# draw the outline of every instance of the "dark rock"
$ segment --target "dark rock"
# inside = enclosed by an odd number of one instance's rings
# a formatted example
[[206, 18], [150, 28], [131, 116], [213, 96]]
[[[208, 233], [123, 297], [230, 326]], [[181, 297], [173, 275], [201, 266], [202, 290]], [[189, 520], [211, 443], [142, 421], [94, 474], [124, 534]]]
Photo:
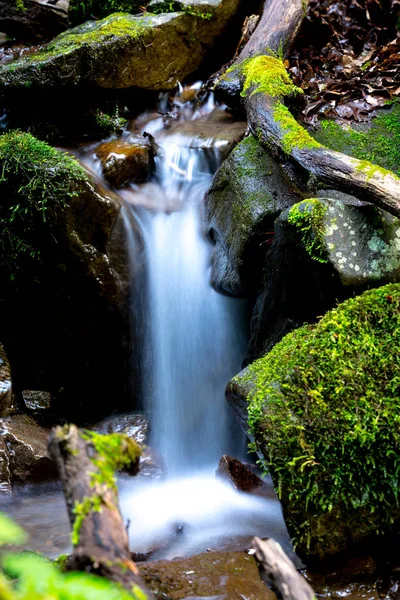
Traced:
[[0, 416], [7, 413], [11, 406], [12, 402], [12, 388], [11, 371], [9, 361], [4, 349], [0, 342]]
[[10, 472], [9, 455], [5, 439], [0, 433], [0, 501], [5, 494], [9, 495], [12, 493], [11, 474]]
[[0, 419], [0, 456], [2, 476], [6, 476], [4, 482], [7, 486], [12, 483], [52, 479], [57, 476], [56, 465], [48, 455], [47, 444], [49, 430], [39, 426], [30, 416], [19, 414]]
[[68, 18], [69, 0], [0, 0], [0, 31], [4, 32], [11, 36], [24, 41], [29, 40], [42, 41], [47, 41], [68, 27]]
[[325, 579], [328, 583], [337, 581], [342, 583], [356, 581], [363, 579], [370, 579], [375, 575], [377, 568], [376, 561], [370, 556], [355, 556], [349, 558], [346, 562], [346, 564], [329, 572], [325, 577]]
[[140, 414], [130, 414], [125, 414], [111, 417], [91, 427], [90, 428], [103, 434], [110, 433], [123, 433], [135, 440], [138, 444], [142, 445], [146, 443], [148, 432], [149, 423], [145, 416]]
[[118, 188], [130, 182], [142, 182], [147, 180], [149, 176], [152, 159], [152, 155], [150, 145], [145, 138], [134, 138], [119, 139], [104, 143], [98, 146], [95, 151], [96, 155], [100, 160], [104, 176], [111, 185]]
[[297, 202], [299, 198], [291, 189], [281, 168], [261, 147], [253, 137], [249, 136], [239, 143], [215, 175], [209, 192], [206, 198], [206, 212], [208, 235], [214, 245], [212, 261], [212, 284], [217, 290], [239, 296], [247, 296], [257, 292], [262, 282], [262, 268], [263, 258], [272, 239], [274, 222], [281, 211]]
[[257, 496], [268, 498], [276, 498], [276, 494], [270, 486], [238, 460], [227, 455], [221, 457], [216, 473], [216, 476], [221, 479], [230, 483], [234, 489]]
[[[27, 60], [23, 58], [0, 68], [0, 87], [9, 88], [25, 87], [28, 81], [30, 86], [43, 88], [94, 85], [106, 88], [126, 88], [134, 86], [151, 90], [173, 89], [181, 81], [198, 68], [221, 34], [225, 32], [239, 8], [241, 0], [211, 0], [205, 3], [194, 0], [190, 2], [191, 10], [186, 12], [155, 15], [134, 16], [125, 14], [113, 15], [99, 21], [89, 21], [59, 36]], [[193, 15], [197, 10], [208, 17], [204, 18]]]
[[28, 411], [34, 414], [42, 413], [49, 410], [51, 406], [51, 395], [47, 392], [43, 391], [25, 390], [22, 393], [22, 398], [26, 408]]
[[181, 600], [195, 597], [222, 598], [226, 600], [268, 600], [275, 600], [275, 594], [263, 584], [260, 578], [257, 565], [254, 557], [241, 552], [209, 552], [186, 559], [177, 559], [170, 561], [158, 561], [138, 564], [141, 575], [155, 596], [156, 600], [160, 600], [167, 597], [173, 600]]

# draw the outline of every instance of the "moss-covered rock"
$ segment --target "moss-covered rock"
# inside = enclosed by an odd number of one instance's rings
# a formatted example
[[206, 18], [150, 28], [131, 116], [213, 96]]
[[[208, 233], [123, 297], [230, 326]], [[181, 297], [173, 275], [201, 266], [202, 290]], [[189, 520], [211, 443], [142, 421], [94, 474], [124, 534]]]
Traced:
[[400, 177], [400, 104], [396, 103], [379, 110], [377, 116], [369, 122], [363, 123], [351, 123], [338, 120], [336, 121], [328, 119], [321, 121], [319, 130], [312, 132], [314, 138], [319, 142], [327, 147], [354, 157], [362, 161], [368, 161], [392, 171]]
[[292, 191], [282, 169], [261, 147], [252, 135], [237, 145], [216, 174], [206, 200], [206, 208], [208, 228], [208, 234], [214, 245], [212, 275], [212, 283], [219, 290], [236, 295], [248, 295], [255, 292], [260, 285], [262, 262], [265, 251], [272, 238], [274, 221], [281, 211], [299, 200], [299, 196]]
[[320, 559], [344, 551], [352, 544], [389, 528], [400, 516], [398, 508], [400, 475], [399, 431], [400, 421], [400, 364], [397, 349], [400, 342], [400, 284], [390, 284], [348, 300], [327, 314], [314, 326], [304, 326], [289, 334], [264, 357], [250, 365], [246, 371], [235, 378], [228, 388], [232, 401], [241, 396], [248, 401], [248, 426], [258, 452], [262, 454], [284, 508], [288, 528], [300, 554], [308, 559]]
[[[120, 211], [120, 200], [94, 185], [76, 160], [27, 134], [13, 132], [0, 136], [0, 225], [0, 265], [1, 285], [0, 321], [13, 372], [15, 391], [40, 388], [48, 390], [54, 399], [52, 409], [68, 412], [82, 402], [90, 412], [93, 405], [105, 412], [111, 393], [114, 401], [122, 400], [127, 381], [119, 387], [118, 380], [125, 378], [123, 340], [130, 331], [118, 308], [122, 293], [118, 277], [111, 267], [107, 247], [114, 223]], [[60, 402], [66, 394], [67, 402]]]
[[21, 88], [47, 88], [91, 85], [107, 88], [127, 88], [133, 86], [152, 90], [171, 89], [200, 66], [207, 53], [232, 20], [240, 5], [240, 0], [211, 0], [203, 7], [210, 11], [210, 18], [206, 19], [189, 11], [169, 14], [135, 16], [117, 13], [99, 21], [89, 21], [62, 34], [36, 52], [0, 68], [0, 89]]

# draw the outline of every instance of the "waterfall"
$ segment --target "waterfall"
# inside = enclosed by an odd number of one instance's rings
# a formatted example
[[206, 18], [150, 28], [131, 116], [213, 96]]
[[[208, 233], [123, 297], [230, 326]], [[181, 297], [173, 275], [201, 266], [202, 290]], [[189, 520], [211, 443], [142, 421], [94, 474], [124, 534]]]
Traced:
[[[232, 422], [224, 396], [224, 389], [230, 378], [239, 370], [245, 350], [246, 337], [242, 302], [218, 294], [210, 287], [210, 247], [203, 234], [203, 200], [219, 161], [218, 149], [197, 148], [185, 137], [175, 136], [163, 141], [156, 162], [155, 182], [148, 193], [157, 198], [152, 210], [131, 206], [141, 224], [148, 268], [148, 289], [142, 317], [147, 324], [147, 336], [142, 342], [147, 359], [143, 369], [143, 388], [151, 424], [151, 446], [157, 449], [167, 465], [168, 473], [173, 474], [215, 465], [223, 453], [239, 453], [242, 436]], [[124, 196], [129, 201], [129, 192]]]

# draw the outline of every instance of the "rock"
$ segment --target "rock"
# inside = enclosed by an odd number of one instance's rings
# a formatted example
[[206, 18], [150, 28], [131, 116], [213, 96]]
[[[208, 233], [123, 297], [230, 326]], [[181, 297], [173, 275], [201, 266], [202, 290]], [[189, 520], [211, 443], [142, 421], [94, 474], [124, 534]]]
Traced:
[[156, 600], [160, 600], [167, 597], [173, 600], [187, 599], [193, 597], [210, 598], [214, 600], [221, 597], [225, 600], [241, 600], [245, 598], [249, 600], [275, 600], [275, 594], [263, 584], [260, 578], [256, 562], [254, 557], [241, 552], [208, 552], [186, 559], [177, 559], [170, 561], [157, 561], [139, 564], [140, 574], [155, 596]]
[[41, 42], [49, 40], [62, 31], [68, 28], [68, 20], [69, 0], [0, 0], [0, 31], [4, 32], [11, 36], [23, 41], [30, 40], [41, 41]]
[[36, 415], [38, 414], [42, 414], [50, 409], [51, 405], [51, 395], [47, 392], [43, 391], [29, 390], [24, 390], [22, 393], [22, 398], [25, 406], [28, 411]]
[[287, 333], [305, 322], [313, 322], [337, 303], [365, 289], [386, 283], [400, 281], [400, 221], [382, 210], [360, 201], [356, 198], [330, 190], [324, 190], [319, 193], [322, 197], [302, 201], [283, 213], [276, 221], [274, 242], [266, 255], [264, 265], [264, 288], [256, 302], [252, 318], [251, 333], [247, 362], [261, 356]]
[[7, 446], [4, 437], [0, 435], [0, 500], [6, 495], [10, 495], [12, 492], [11, 475], [10, 471], [9, 456]]
[[10, 409], [12, 402], [12, 389], [11, 370], [7, 355], [6, 354], [3, 346], [0, 342], [0, 416], [6, 413]]
[[0, 419], [0, 470], [2, 477], [6, 476], [2, 481], [7, 487], [12, 483], [26, 483], [27, 481], [51, 479], [57, 477], [57, 470], [55, 464], [49, 456], [47, 450], [47, 442], [49, 430], [40, 426], [28, 415], [17, 414]]
[[287, 527], [300, 557], [307, 565], [349, 551], [357, 544], [365, 548], [367, 540], [373, 545], [376, 531], [388, 531], [399, 523], [400, 515], [393, 486], [398, 486], [397, 455], [397, 439], [399, 404], [398, 384], [392, 385], [400, 367], [397, 349], [400, 339], [400, 284], [389, 284], [347, 300], [326, 314], [315, 326], [305, 325], [287, 335], [266, 355], [249, 366], [244, 374], [239, 374], [227, 388], [228, 400], [233, 386], [234, 399], [239, 396], [242, 387], [242, 401], [247, 402], [249, 430], [258, 451], [265, 461], [282, 504]]
[[254, 495], [267, 498], [276, 498], [276, 494], [270, 488], [267, 483], [246, 467], [243, 463], [236, 459], [227, 455], [221, 457], [216, 473], [217, 478], [220, 478], [229, 483], [237, 490]]
[[150, 172], [151, 163], [153, 158], [150, 147], [146, 139], [137, 137], [138, 138], [119, 139], [100, 144], [95, 150], [95, 154], [100, 160], [104, 176], [113, 187], [121, 187], [130, 182], [142, 182], [147, 180]]
[[136, 16], [125, 14], [116, 14], [99, 21], [89, 21], [62, 34], [27, 59], [23, 58], [0, 68], [0, 88], [5, 89], [27, 87], [46, 88], [94, 85], [104, 88], [126, 88], [134, 86], [150, 90], [172, 89], [182, 80], [199, 68], [207, 54], [222, 34], [226, 32], [240, 5], [240, 0], [192, 0], [189, 11], [178, 13]]
[[135, 440], [138, 444], [142, 445], [146, 443], [149, 425], [148, 421], [144, 415], [128, 413], [126, 414], [120, 415], [108, 418], [100, 423], [91, 427], [93, 430], [103, 434], [110, 433], [123, 433]]
[[238, 296], [248, 296], [258, 291], [262, 281], [262, 264], [265, 253], [272, 239], [274, 222], [281, 211], [300, 199], [291, 189], [280, 166], [262, 149], [254, 138], [250, 136], [237, 145], [216, 174], [206, 198], [206, 214], [208, 235], [214, 245], [212, 261], [212, 285], [219, 291]]
[[[98, 418], [114, 409], [124, 409], [133, 402], [128, 387], [130, 369], [129, 358], [130, 316], [128, 312], [127, 291], [114, 267], [113, 256], [108, 254], [108, 243], [121, 207], [121, 199], [96, 186], [76, 160], [27, 134], [11, 132], [0, 137], [0, 166], [7, 164], [1, 186], [0, 221], [2, 225], [0, 240], [2, 259], [0, 270], [2, 276], [0, 322], [1, 330], [18, 382], [19, 389], [32, 389], [32, 382], [52, 395], [52, 410], [71, 420], [87, 420], [93, 417], [93, 406]], [[21, 206], [11, 222], [7, 217], [10, 203]], [[45, 207], [45, 216], [35, 208], [43, 202]], [[33, 179], [34, 185], [27, 191], [26, 187]], [[46, 196], [42, 197], [45, 180]], [[13, 244], [15, 239], [20, 240], [20, 245]]]
[[233, 149], [244, 137], [247, 127], [247, 122], [237, 120], [224, 110], [217, 108], [209, 114], [192, 120], [182, 122], [178, 122], [169, 127], [167, 134], [169, 137], [175, 133], [190, 138], [190, 147], [201, 148], [209, 148], [211, 145], [217, 147], [222, 160], [226, 159]]

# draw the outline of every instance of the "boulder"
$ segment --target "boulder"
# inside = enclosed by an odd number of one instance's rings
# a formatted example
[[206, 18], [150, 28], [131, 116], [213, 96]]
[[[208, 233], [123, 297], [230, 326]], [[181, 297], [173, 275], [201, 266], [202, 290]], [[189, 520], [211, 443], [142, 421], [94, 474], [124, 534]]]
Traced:
[[4, 32], [20, 41], [32, 40], [41, 42], [49, 40], [64, 30], [68, 28], [68, 20], [69, 0], [0, 0], [0, 31]]
[[96, 156], [99, 158], [104, 176], [111, 185], [115, 187], [121, 187], [130, 182], [142, 182], [148, 180], [153, 157], [151, 148], [146, 138], [136, 137], [132, 137], [125, 139], [118, 139], [103, 143], [98, 146], [95, 151]]
[[26, 411], [36, 416], [43, 415], [49, 411], [51, 407], [51, 396], [48, 392], [35, 390], [23, 390], [22, 393], [22, 398]]
[[145, 444], [147, 439], [149, 424], [145, 416], [141, 414], [126, 413], [108, 418], [103, 421], [102, 422], [91, 427], [93, 430], [103, 434], [112, 433], [124, 433], [136, 441], [140, 445]]
[[181, 600], [195, 597], [230, 600], [275, 600], [277, 596], [261, 581], [255, 558], [242, 552], [209, 552], [189, 558], [164, 561], [155, 561], [139, 564], [140, 574], [157, 600], [168, 597], [172, 600]]
[[235, 405], [242, 392], [242, 402], [248, 404], [248, 427], [255, 446], [271, 476], [284, 510], [285, 520], [298, 554], [308, 564], [348, 551], [356, 543], [366, 545], [378, 531], [387, 531], [400, 520], [397, 499], [399, 480], [398, 452], [399, 398], [398, 372], [400, 367], [397, 349], [400, 342], [400, 284], [389, 284], [347, 300], [326, 314], [315, 326], [305, 325], [287, 335], [266, 355], [252, 364], [229, 384], [227, 390], [227, 399]]
[[193, 0], [185, 12], [167, 14], [135, 16], [117, 13], [99, 21], [89, 21], [62, 34], [30, 56], [0, 67], [0, 89], [6, 90], [18, 88], [70, 88], [74, 86], [98, 86], [102, 88], [128, 88], [134, 86], [150, 90], [171, 90], [181, 81], [199, 68], [203, 61], [222, 33], [227, 31], [240, 6], [240, 0]]
[[3, 345], [0, 342], [0, 416], [6, 413], [10, 409], [12, 401], [12, 389], [11, 370], [8, 358], [5, 352]]
[[319, 193], [322, 197], [304, 200], [281, 214], [275, 224], [275, 239], [264, 261], [264, 287], [256, 303], [252, 318], [251, 333], [247, 362], [261, 356], [287, 333], [305, 322], [313, 322], [339, 301], [347, 298], [368, 288], [400, 280], [400, 221], [379, 208], [364, 203], [351, 196], [331, 190], [324, 190]]
[[29, 481], [46, 480], [55, 478], [57, 474], [56, 466], [48, 454], [47, 447], [47, 441], [50, 430], [41, 427], [29, 416], [21, 414], [17, 414], [0, 419], [0, 473], [3, 479], [0, 485], [8, 487], [13, 483], [25, 483]]
[[[126, 292], [117, 273], [112, 267], [112, 259], [107, 248], [114, 224], [120, 212], [120, 199], [95, 186], [76, 160], [27, 134], [11, 132], [0, 137], [0, 163], [4, 176], [0, 184], [1, 259], [0, 272], [2, 277], [0, 321], [14, 374], [14, 384], [19, 390], [37, 388], [46, 390], [52, 395], [52, 410], [72, 420], [93, 419], [93, 406], [98, 418], [110, 412], [110, 398], [113, 410], [132, 402], [128, 397], [130, 351], [129, 347], [130, 327]], [[19, 206], [12, 219], [9, 218], [9, 206]]]
[[266, 498], [276, 498], [276, 494], [270, 486], [240, 461], [227, 455], [221, 457], [216, 473], [216, 477], [221, 479], [227, 482], [235, 489], [242, 492]]
[[219, 291], [238, 296], [247, 296], [257, 293], [262, 283], [262, 269], [264, 256], [272, 239], [274, 222], [282, 210], [299, 201], [299, 197], [291, 188], [282, 169], [261, 147], [253, 137], [249, 136], [237, 145], [216, 174], [206, 198], [206, 214], [208, 235], [214, 246], [212, 260], [212, 285]]

